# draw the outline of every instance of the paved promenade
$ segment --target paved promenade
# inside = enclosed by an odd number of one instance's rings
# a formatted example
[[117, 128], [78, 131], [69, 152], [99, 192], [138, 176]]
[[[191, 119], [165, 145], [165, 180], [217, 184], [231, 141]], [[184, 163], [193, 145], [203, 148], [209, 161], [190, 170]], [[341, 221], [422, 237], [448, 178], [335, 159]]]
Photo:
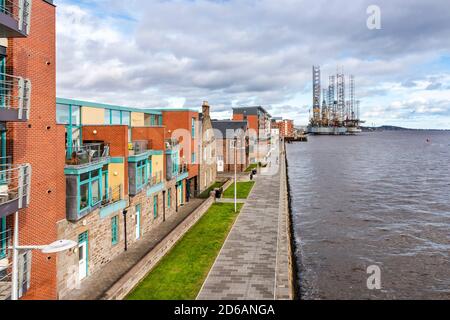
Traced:
[[[277, 259], [278, 237], [280, 210], [280, 173], [273, 175], [260, 175], [256, 178], [257, 182], [243, 208], [200, 292], [197, 298], [199, 300], [273, 300], [279, 297], [276, 272], [277, 268]], [[276, 159], [272, 162], [276, 164]], [[283, 182], [285, 177], [281, 177]]]

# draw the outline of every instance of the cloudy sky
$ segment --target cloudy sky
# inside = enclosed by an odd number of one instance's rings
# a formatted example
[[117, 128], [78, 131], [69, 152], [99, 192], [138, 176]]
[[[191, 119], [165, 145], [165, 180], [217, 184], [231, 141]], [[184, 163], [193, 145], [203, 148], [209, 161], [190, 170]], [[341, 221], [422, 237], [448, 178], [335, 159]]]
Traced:
[[[274, 115], [294, 119], [297, 125], [307, 124], [312, 102], [311, 68], [313, 64], [321, 66], [324, 86], [329, 75], [336, 72], [337, 66], [343, 67], [346, 73], [355, 75], [362, 116], [368, 123], [378, 125], [387, 124], [421, 128], [450, 128], [450, 15], [447, 0], [369, 1], [326, 0], [176, 0], [57, 0], [57, 42], [58, 64], [57, 93], [59, 97], [72, 98], [137, 107], [163, 108], [168, 107], [199, 108], [203, 100], [209, 100], [216, 118], [230, 117], [232, 106], [263, 105]], [[381, 30], [371, 30], [367, 27], [368, 5], [378, 5], [381, 10]]]

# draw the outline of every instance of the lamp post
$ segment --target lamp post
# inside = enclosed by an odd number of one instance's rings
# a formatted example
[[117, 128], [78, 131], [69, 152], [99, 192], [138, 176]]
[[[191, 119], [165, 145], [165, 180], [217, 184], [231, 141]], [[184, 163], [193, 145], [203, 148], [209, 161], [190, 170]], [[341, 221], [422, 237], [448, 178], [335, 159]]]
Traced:
[[14, 227], [13, 244], [12, 248], [10, 247], [13, 251], [12, 276], [12, 289], [11, 300], [18, 300], [18, 279], [19, 281], [18, 272], [18, 254], [19, 250], [23, 250], [27, 251], [34, 250], [39, 250], [45, 254], [50, 254], [57, 253], [72, 249], [77, 246], [77, 242], [70, 240], [59, 240], [47, 245], [31, 245], [23, 246], [19, 245], [19, 214], [17, 211], [14, 215]]
[[242, 150], [246, 148], [244, 147], [242, 147], [238, 148], [238, 137], [236, 134], [234, 137], [234, 180], [234, 197], [235, 213], [237, 213], [237, 151], [238, 149]]
[[235, 151], [234, 154], [235, 172], [235, 176], [234, 181], [235, 179], [234, 194], [234, 198], [235, 214], [237, 211], [237, 136], [235, 136], [234, 141], [234, 147]]

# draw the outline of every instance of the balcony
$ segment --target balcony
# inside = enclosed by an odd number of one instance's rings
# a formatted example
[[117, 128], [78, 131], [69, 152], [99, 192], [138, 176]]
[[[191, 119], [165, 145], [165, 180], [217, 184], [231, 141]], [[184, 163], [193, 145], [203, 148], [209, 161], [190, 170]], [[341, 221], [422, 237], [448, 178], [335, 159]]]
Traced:
[[141, 140], [135, 140], [137, 141], [130, 142], [129, 145], [129, 156], [138, 156], [145, 153], [150, 150], [151, 150], [152, 145], [151, 141]]
[[163, 171], [159, 171], [155, 173], [154, 172], [151, 178], [150, 177], [149, 182], [147, 190], [147, 196], [151, 196], [151, 195], [161, 191], [164, 189]]
[[0, 218], [14, 213], [21, 209], [28, 207], [30, 201], [31, 181], [31, 164], [12, 165], [8, 163], [9, 158], [0, 158], [3, 164], [0, 164]]
[[110, 155], [109, 152], [109, 146], [102, 143], [89, 143], [82, 146], [76, 146], [66, 149], [66, 168], [80, 169], [90, 167], [90, 166], [100, 164], [108, 159]]
[[0, 38], [20, 38], [27, 37], [30, 31], [31, 9], [32, 4], [32, 0], [4, 0], [0, 2]]
[[174, 150], [178, 147], [180, 143], [179, 140], [175, 139], [167, 139], [166, 138], [165, 143], [166, 150]]
[[0, 233], [0, 301], [7, 300], [11, 298], [11, 282], [12, 278], [11, 251], [7, 249], [11, 246], [11, 230], [6, 230]]
[[104, 195], [103, 196], [102, 203], [102, 207], [106, 207], [123, 200], [123, 185], [121, 184], [113, 188], [109, 188], [108, 190], [108, 194]]
[[30, 112], [31, 82], [27, 79], [7, 74], [0, 73], [0, 121], [23, 122], [29, 119]]

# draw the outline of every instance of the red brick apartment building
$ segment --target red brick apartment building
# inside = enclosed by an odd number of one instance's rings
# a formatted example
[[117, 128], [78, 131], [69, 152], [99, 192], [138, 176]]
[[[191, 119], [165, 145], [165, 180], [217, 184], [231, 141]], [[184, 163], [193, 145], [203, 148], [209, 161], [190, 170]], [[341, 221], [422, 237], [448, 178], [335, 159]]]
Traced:
[[199, 114], [197, 111], [185, 109], [162, 109], [163, 124], [168, 131], [169, 137], [175, 139], [180, 140], [181, 144], [180, 156], [183, 163], [187, 164], [189, 175], [186, 188], [186, 201], [188, 202], [190, 198], [197, 195], [200, 191], [199, 172], [200, 154], [199, 149], [201, 145], [201, 135], [199, 119]]
[[[54, 104], [56, 92], [55, 73], [55, 7], [50, 0], [34, 0], [31, 9], [31, 0], [21, 1], [13, 0], [0, 2], [0, 36], [1, 74], [0, 79], [2, 96], [0, 100], [1, 149], [0, 218], [0, 299], [9, 299], [12, 295], [12, 282], [14, 278], [12, 267], [14, 252], [10, 247], [15, 244], [24, 245], [45, 245], [54, 242], [57, 238], [56, 222], [65, 218], [65, 188], [64, 167], [55, 164], [64, 161], [64, 145], [54, 142], [64, 140], [64, 131], [57, 127]], [[57, 299], [57, 256], [53, 254], [44, 254], [37, 250], [31, 251], [18, 250], [17, 296], [21, 299]], [[13, 242], [14, 231], [18, 231], [18, 243]], [[18, 212], [19, 228], [15, 223], [15, 213]]]
[[276, 128], [279, 129], [280, 138], [293, 138], [295, 133], [294, 125], [294, 121], [292, 120], [278, 118], [274, 118], [273, 120], [272, 118], [272, 128]]
[[233, 108], [233, 120], [238, 121], [247, 121], [250, 139], [249, 143], [250, 153], [250, 162], [252, 163], [265, 161], [267, 156], [270, 151], [271, 123], [271, 116], [262, 106], [257, 106], [253, 107]]

